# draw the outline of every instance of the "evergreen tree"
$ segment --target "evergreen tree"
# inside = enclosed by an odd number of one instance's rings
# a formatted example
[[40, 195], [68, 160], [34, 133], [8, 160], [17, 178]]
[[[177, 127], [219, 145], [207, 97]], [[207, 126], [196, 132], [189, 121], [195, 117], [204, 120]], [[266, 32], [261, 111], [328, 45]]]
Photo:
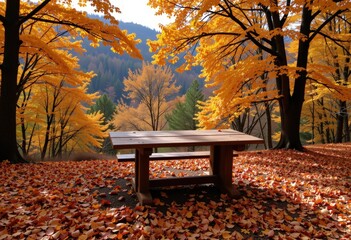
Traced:
[[185, 98], [185, 102], [181, 103], [178, 103], [172, 113], [166, 116], [170, 129], [175, 130], [195, 130], [198, 123], [194, 118], [199, 110], [198, 105], [198, 101], [204, 101], [204, 96], [200, 88], [199, 82], [196, 80], [194, 80], [189, 88], [186, 93]]
[[[113, 125], [110, 122], [115, 112], [116, 106], [106, 94], [103, 94], [90, 109], [88, 112], [91, 113], [101, 112], [104, 116], [103, 125], [108, 125], [107, 131], [113, 129]], [[101, 149], [99, 149], [101, 152], [109, 154], [114, 154], [115, 152], [112, 147], [111, 141], [110, 140], [108, 136], [107, 138], [105, 138]]]
[[104, 124], [108, 124], [108, 123], [112, 118], [112, 117], [115, 112], [115, 110], [116, 106], [106, 94], [103, 94], [90, 109], [89, 113], [94, 113], [100, 111], [104, 116]]

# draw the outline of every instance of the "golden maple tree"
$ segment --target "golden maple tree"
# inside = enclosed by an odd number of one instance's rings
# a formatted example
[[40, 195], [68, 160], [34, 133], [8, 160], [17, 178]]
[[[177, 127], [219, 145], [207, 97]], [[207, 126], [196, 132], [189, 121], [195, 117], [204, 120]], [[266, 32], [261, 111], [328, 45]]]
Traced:
[[21, 39], [28, 39], [22, 44], [20, 56], [23, 61], [19, 69], [17, 112], [18, 140], [20, 152], [25, 158], [30, 157], [31, 159], [60, 158], [76, 151], [91, 151], [90, 147], [99, 147], [100, 143], [96, 138], [103, 139], [105, 127], [99, 124], [102, 118], [101, 114], [89, 115], [85, 113], [86, 109], [83, 105], [91, 104], [97, 94], [87, 94], [87, 86], [94, 75], [92, 72], [86, 73], [79, 70], [78, 58], [69, 53], [70, 51], [83, 52], [80, 41], [73, 40], [70, 36], [65, 36], [52, 25], [45, 22], [35, 21], [21, 30]]
[[172, 101], [168, 99], [176, 95], [180, 88], [175, 85], [175, 80], [172, 71], [169, 67], [156, 66], [144, 61], [142, 67], [134, 72], [130, 70], [128, 76], [124, 81], [125, 88], [124, 89], [127, 93], [127, 98], [131, 101], [130, 106], [123, 102], [120, 102], [117, 106], [117, 108], [113, 123], [116, 128], [120, 130], [150, 130], [154, 131], [161, 130], [166, 126], [166, 114], [172, 110]]
[[[186, 70], [198, 64], [204, 68], [202, 74], [206, 79], [209, 87], [218, 87], [213, 96], [203, 105], [203, 110], [199, 118], [202, 123], [212, 122], [211, 127], [215, 126], [225, 118], [233, 119], [245, 109], [250, 107], [252, 102], [259, 100], [264, 101], [278, 100], [281, 122], [281, 136], [277, 147], [299, 149], [303, 148], [299, 137], [301, 115], [307, 79], [318, 72], [308, 69], [308, 55], [310, 44], [319, 34], [323, 34], [327, 25], [350, 8], [350, 1], [335, 1], [331, 0], [321, 1], [302, 0], [298, 1], [270, 1], [241, 1], [219, 0], [197, 1], [183, 1], [149, 0], [149, 5], [157, 9], [159, 14], [165, 13], [174, 19], [173, 23], [162, 27], [162, 33], [158, 35], [158, 40], [149, 42], [151, 50], [155, 52], [154, 58], [156, 63], [163, 64], [167, 62], [176, 63], [182, 56], [186, 62], [179, 69]], [[288, 46], [287, 37], [297, 41], [296, 62], [293, 66], [289, 64], [290, 56], [286, 54]], [[335, 83], [328, 86], [346, 92]], [[250, 89], [242, 88], [246, 83], [250, 85]], [[268, 86], [267, 91], [258, 91]], [[346, 19], [338, 18], [348, 24]], [[320, 21], [321, 16], [325, 17], [324, 21]], [[337, 37], [332, 40], [338, 41]]]
[[[329, 23], [324, 34], [318, 37], [311, 45], [311, 50], [309, 59], [311, 68], [316, 68], [315, 73], [315, 77], [310, 79], [306, 88], [306, 103], [303, 110], [305, 123], [302, 128], [303, 131], [312, 133], [312, 142], [319, 142], [323, 143], [334, 142], [350, 141], [349, 105], [350, 93], [345, 93], [336, 88], [330, 88], [330, 81], [337, 85], [346, 87], [350, 86], [350, 80], [351, 72], [350, 68], [351, 50], [351, 43], [349, 35], [351, 28], [351, 24], [347, 24], [337, 18]], [[349, 12], [339, 16], [343, 19], [350, 19], [350, 14]], [[339, 40], [336, 42], [331, 40], [330, 36]], [[323, 17], [320, 21], [324, 21]]]
[[[1, 62], [0, 122], [0, 144], [2, 147], [0, 151], [0, 161], [8, 159], [12, 162], [20, 161], [22, 160], [17, 148], [16, 131], [16, 106], [19, 94], [26, 83], [19, 81], [24, 59], [25, 53], [32, 54], [34, 50], [40, 53], [37, 57], [45, 56], [53, 62], [63, 67], [68, 59], [59, 54], [59, 49], [54, 50], [50, 49], [45, 32], [54, 29], [57, 31], [56, 38], [63, 38], [54, 42], [63, 42], [68, 40], [62, 37], [69, 35], [73, 38], [80, 36], [89, 39], [92, 45], [97, 47], [100, 44], [109, 45], [114, 52], [121, 54], [125, 52], [132, 56], [142, 58], [135, 46], [137, 42], [134, 34], [129, 34], [118, 27], [118, 22], [113, 16], [114, 13], [118, 13], [119, 9], [107, 0], [98, 1], [92, 0], [88, 0], [78, 1], [81, 6], [92, 6], [96, 13], [100, 13], [108, 20], [109, 24], [103, 22], [97, 19], [90, 19], [85, 12], [79, 11], [72, 5], [75, 1], [67, 0], [60, 1], [52, 0], [45, 0], [36, 2], [15, 0], [10, 0], [0, 3], [0, 20], [2, 24], [0, 35], [3, 44]], [[44, 74], [49, 74], [56, 71], [54, 66], [51, 70], [46, 69]], [[36, 82], [32, 75], [30, 81]], [[71, 71], [67, 67], [66, 71]], [[23, 77], [21, 80], [27, 80]]]
[[101, 125], [103, 118], [102, 113], [87, 114], [84, 105], [91, 104], [96, 97], [96, 94], [86, 94], [88, 81], [83, 82], [81, 86], [70, 87], [65, 81], [61, 81], [56, 80], [55, 85], [47, 83], [32, 85], [26, 93], [31, 97], [22, 102], [22, 107], [19, 116], [18, 114], [21, 132], [18, 137], [21, 142], [20, 149], [24, 156], [33, 159], [47, 159], [67, 157], [72, 153], [79, 152], [91, 152], [93, 147], [99, 148], [103, 139], [106, 135], [105, 131], [107, 126]]

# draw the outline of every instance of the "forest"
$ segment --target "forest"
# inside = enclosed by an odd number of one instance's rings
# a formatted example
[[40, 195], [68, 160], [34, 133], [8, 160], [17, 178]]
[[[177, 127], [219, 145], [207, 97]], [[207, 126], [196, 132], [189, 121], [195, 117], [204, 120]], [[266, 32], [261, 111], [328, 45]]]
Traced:
[[[158, 32], [138, 24], [132, 23], [127, 23], [120, 21], [119, 24], [120, 28], [136, 34], [137, 38], [142, 41], [137, 46], [143, 56], [143, 60], [133, 58], [127, 55], [118, 55], [112, 52], [108, 46], [100, 46], [97, 48], [90, 46], [89, 41], [83, 38], [82, 46], [87, 51], [83, 54], [77, 54], [79, 61], [80, 68], [84, 71], [92, 71], [96, 74], [92, 79], [89, 85], [88, 90], [89, 93], [98, 92], [101, 94], [107, 94], [110, 99], [116, 104], [120, 99], [127, 100], [124, 96], [123, 87], [124, 89], [123, 81], [128, 75], [129, 68], [134, 71], [142, 66], [142, 61], [151, 62], [152, 60], [152, 55], [147, 44], [147, 40], [155, 40]], [[202, 88], [203, 86], [203, 80], [198, 77], [200, 73], [200, 68], [196, 68], [190, 71], [182, 73], [175, 72], [176, 66], [170, 65], [175, 75], [175, 79], [181, 88], [178, 94], [183, 96], [191, 84], [192, 80], [199, 80], [201, 83]], [[93, 15], [89, 16], [103, 21], [103, 19]]]
[[[0, 240], [21, 239], [79, 239], [249, 239], [351, 239], [351, 167], [350, 118], [351, 0], [191, 0], [148, 0], [149, 6], [171, 18], [173, 22], [160, 27], [160, 33], [137, 25], [117, 21], [119, 1], [101, 0], [0, 0], [0, 154]], [[112, 131], [210, 129], [220, 132], [225, 128], [231, 128], [265, 139], [264, 149], [250, 149], [236, 152], [233, 163], [222, 168], [232, 179], [232, 190], [238, 191], [238, 196], [230, 196], [218, 188], [221, 176], [211, 175], [215, 167], [205, 158], [168, 161], [143, 161], [147, 151], [141, 150], [136, 162], [143, 167], [149, 167], [149, 177], [170, 181], [175, 177], [212, 177], [218, 183], [152, 189], [152, 203], [141, 206], [137, 195], [138, 187], [135, 162], [117, 162], [107, 134]], [[89, 7], [98, 17], [87, 14], [79, 7]], [[209, 161], [216, 157], [214, 147]], [[232, 153], [230, 147], [221, 153]], [[150, 182], [143, 181], [147, 189]]]
[[181, 2], [175, 8], [173, 2], [150, 0], [149, 4], [161, 13], [174, 17], [174, 22], [161, 28], [161, 33], [135, 24], [118, 22], [113, 15], [119, 9], [109, 1], [82, 1], [81, 5], [92, 4], [101, 15], [97, 17], [79, 11], [72, 6], [71, 0], [58, 1], [48, 0], [35, 3], [28, 1], [7, 1], [0, 3], [1, 38], [3, 46], [1, 50], [0, 135], [0, 159], [15, 162], [68, 158], [72, 154], [83, 152], [111, 154], [108, 137], [108, 131], [219, 128], [231, 128], [266, 139], [264, 148], [285, 148], [303, 150], [305, 144], [350, 142], [350, 49], [350, 1], [327, 1], [323, 2], [303, 1], [271, 1], [233, 2], [228, 0]]

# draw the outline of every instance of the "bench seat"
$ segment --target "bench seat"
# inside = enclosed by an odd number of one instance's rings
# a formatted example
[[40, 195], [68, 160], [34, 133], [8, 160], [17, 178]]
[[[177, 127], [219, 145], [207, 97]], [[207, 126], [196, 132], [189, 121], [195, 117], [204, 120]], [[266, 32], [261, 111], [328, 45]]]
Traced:
[[[205, 158], [209, 158], [210, 156], [210, 151], [197, 151], [193, 152], [169, 152], [153, 153], [149, 156], [151, 161], [170, 160], [175, 160], [192, 159]], [[132, 154], [116, 154], [118, 162], [126, 162], [135, 161], [135, 155], [134, 153]], [[238, 156], [237, 155], [234, 151], [234, 156]]]

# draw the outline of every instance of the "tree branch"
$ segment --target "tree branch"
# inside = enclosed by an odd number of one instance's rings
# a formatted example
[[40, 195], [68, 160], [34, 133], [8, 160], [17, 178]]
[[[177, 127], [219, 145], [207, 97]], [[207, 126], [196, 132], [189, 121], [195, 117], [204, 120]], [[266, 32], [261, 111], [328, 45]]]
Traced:
[[45, 0], [32, 11], [20, 20], [19, 23], [21, 25], [25, 22], [30, 19], [42, 9], [52, 0]]
[[3, 15], [0, 15], [0, 22], [5, 23], [6, 19]]
[[[285, 23], [288, 17], [289, 13], [286, 13], [286, 15], [285, 13], [281, 19], [280, 24], [281, 22], [281, 26], [283, 26]], [[287, 8], [290, 7], [291, 3], [291, 0], [287, 0], [286, 8], [287, 6]]]
[[[242, 28], [246, 33], [246, 35], [257, 47], [261, 48], [268, 53], [274, 56], [276, 56], [276, 53], [271, 49], [267, 47], [260, 42], [254, 37], [258, 35], [251, 31], [246, 32], [247, 31], [247, 28], [242, 21], [241, 21], [232, 14], [231, 14], [229, 10], [225, 8], [226, 7], [220, 4], [218, 6], [225, 12], [227, 13], [227, 17], [228, 17], [231, 19]], [[261, 39], [268, 43], [270, 43], [271, 42], [267, 39], [263, 39], [265, 38]]]
[[343, 12], [347, 11], [345, 10], [339, 10], [337, 11], [330, 17], [319, 26], [309, 38], [308, 40], [310, 43], [313, 39], [327, 24], [337, 16]]
[[329, 35], [321, 32], [311, 31], [312, 32], [318, 34], [319, 34], [325, 38], [325, 39], [329, 39], [330, 40], [342, 49], [348, 54], [351, 55], [351, 53], [348, 47], [341, 44], [341, 42], [345, 43], [349, 43], [351, 41], [347, 40], [340, 40], [333, 38]]

